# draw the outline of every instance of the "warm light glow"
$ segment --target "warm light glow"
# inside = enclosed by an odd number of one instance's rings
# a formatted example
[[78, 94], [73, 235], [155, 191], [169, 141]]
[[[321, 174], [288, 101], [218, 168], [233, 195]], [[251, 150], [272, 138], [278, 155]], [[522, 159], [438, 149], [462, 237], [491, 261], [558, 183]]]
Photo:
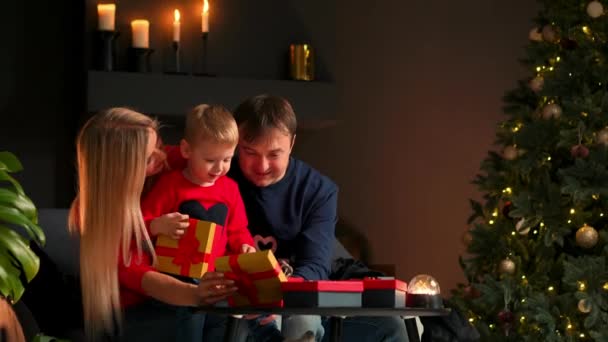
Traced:
[[573, 208], [570, 209], [570, 213], [571, 215], [575, 214], [575, 209]]
[[526, 316], [521, 316], [520, 319], [520, 323], [524, 323], [526, 318], [524, 317]]
[[210, 7], [208, 1], [204, 0], [202, 12], [202, 16], [201, 29], [203, 33], [205, 33], [209, 32], [209, 11]]
[[499, 210], [495, 209], [492, 214], [493, 217], [497, 217], [498, 215], [498, 211]]
[[549, 293], [550, 292], [554, 291], [554, 287], [553, 286], [549, 286], [548, 289]]
[[578, 336], [581, 338], [585, 338], [585, 334], [583, 333], [582, 333]]
[[571, 330], [573, 328], [572, 324], [569, 323], [566, 328], [569, 330]]
[[524, 297], [521, 301], [521, 303], [525, 303], [526, 301], [526, 300]]
[[584, 112], [581, 112], [581, 116], [586, 117], [588, 116], [588, 113]]
[[511, 234], [514, 236], [516, 235], [516, 232], [514, 231], [513, 230]]
[[489, 324], [489, 329], [494, 329], [495, 327], [495, 325], [493, 324]]
[[605, 284], [604, 282], [603, 289], [607, 291], [608, 291], [608, 282], [606, 282]]
[[547, 159], [547, 161], [551, 161], [551, 156], [548, 156]]
[[583, 25], [582, 30], [585, 34], [589, 35], [591, 32], [588, 26], [584, 26]]
[[207, 0], [204, 0], [203, 9], [203, 14], [207, 14], [209, 11], [209, 4]]
[[544, 227], [544, 222], [541, 222], [540, 225], [540, 227]]
[[600, 215], [598, 216], [603, 217], [604, 215], [604, 213], [600, 213]]
[[494, 220], [490, 220], [489, 223], [491, 225], [495, 224], [494, 223]]
[[581, 281], [578, 282], [578, 287], [579, 291], [585, 291], [586, 287], [586, 286], [585, 282]]
[[503, 190], [502, 192], [507, 194], [511, 194], [512, 193], [512, 189], [509, 187], [508, 187], [504, 189]]
[[540, 66], [537, 66], [536, 69], [537, 72], [540, 72], [542, 70]]
[[522, 279], [526, 279], [526, 276], [524, 275], [522, 275]]
[[175, 9], [174, 12], [174, 21], [176, 22], [180, 22], [180, 13], [178, 9]]
[[535, 235], [539, 232], [537, 230], [533, 230], [533, 234]]
[[556, 59], [557, 62], [560, 62], [561, 59], [560, 56], [557, 56]]
[[132, 34], [132, 46], [136, 48], [149, 48], [149, 21], [147, 20], [138, 19], [131, 22]]
[[413, 294], [437, 295], [440, 294], [440, 287], [437, 281], [433, 277], [424, 274], [420, 274], [411, 279], [411, 280], [408, 284], [407, 292]]
[[475, 319], [472, 317], [468, 319], [470, 320], [469, 321], [470, 323], [474, 323]]
[[570, 220], [567, 221], [568, 225], [569, 224], [573, 222]]
[[553, 71], [554, 69], [552, 65], [550, 68], [549, 66], [549, 71]]
[[98, 30], [103, 31], [115, 31], [115, 18], [116, 4], [97, 4], [98, 18]]

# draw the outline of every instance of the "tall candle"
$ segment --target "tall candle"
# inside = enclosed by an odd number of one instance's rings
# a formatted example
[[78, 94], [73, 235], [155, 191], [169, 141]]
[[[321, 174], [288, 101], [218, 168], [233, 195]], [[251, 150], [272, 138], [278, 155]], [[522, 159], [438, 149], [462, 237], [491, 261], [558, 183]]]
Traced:
[[174, 12], [173, 32], [173, 41], [175, 42], [179, 42], [180, 40], [180, 13], [178, 9], [175, 9]]
[[149, 20], [144, 20], [138, 19], [140, 20], [134, 20], [131, 22], [132, 32], [132, 47], [137, 48], [149, 48]]
[[207, 0], [204, 0], [202, 15], [202, 32], [204, 33], [209, 32], [209, 4]]
[[115, 16], [116, 4], [97, 4], [98, 18], [98, 30], [103, 31], [115, 31]]

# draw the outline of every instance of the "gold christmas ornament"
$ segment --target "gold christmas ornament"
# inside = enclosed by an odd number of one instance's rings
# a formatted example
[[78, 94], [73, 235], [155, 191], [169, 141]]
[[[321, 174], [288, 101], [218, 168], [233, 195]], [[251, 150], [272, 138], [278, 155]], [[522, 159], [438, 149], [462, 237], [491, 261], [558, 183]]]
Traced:
[[542, 29], [542, 34], [543, 40], [553, 43], [557, 41], [558, 37], [557, 33], [555, 29], [552, 25], [545, 25]]
[[545, 119], [558, 118], [560, 117], [562, 113], [562, 109], [558, 104], [554, 103], [550, 103], [543, 107], [542, 112], [542, 117]]
[[531, 29], [529, 33], [529, 38], [531, 41], [540, 42], [544, 39], [543, 38], [540, 28], [536, 27], [535, 27]]
[[591, 305], [588, 300], [584, 299], [580, 299], [577, 306], [578, 310], [582, 313], [589, 313], [591, 310]]
[[526, 235], [529, 233], [530, 229], [529, 225], [528, 227], [524, 218], [521, 218], [517, 223], [515, 227], [516, 227], [516, 231], [521, 235]]
[[505, 146], [503, 150], [503, 158], [506, 160], [513, 160], [517, 158], [518, 156], [518, 152], [517, 148], [513, 145], [507, 145], [509, 146]]
[[472, 235], [469, 230], [467, 230], [463, 233], [462, 237], [462, 241], [465, 246], [468, 247], [471, 243], [473, 239]]
[[604, 146], [608, 146], [608, 127], [606, 128], [604, 128], [597, 132], [596, 136], [597, 142], [604, 145]]
[[595, 1], [595, 0], [590, 2], [587, 6], [587, 14], [592, 18], [597, 18], [601, 16], [604, 12], [602, 4], [598, 1]]
[[516, 267], [514, 262], [508, 258], [501, 260], [498, 266], [498, 271], [502, 274], [513, 274], [515, 271], [515, 267]]
[[585, 225], [578, 229], [576, 233], [576, 243], [581, 247], [586, 249], [593, 248], [597, 244], [598, 240], [598, 233], [592, 226]]
[[544, 83], [544, 78], [541, 76], [537, 76], [530, 80], [529, 85], [530, 89], [535, 92], [538, 92], [542, 90]]

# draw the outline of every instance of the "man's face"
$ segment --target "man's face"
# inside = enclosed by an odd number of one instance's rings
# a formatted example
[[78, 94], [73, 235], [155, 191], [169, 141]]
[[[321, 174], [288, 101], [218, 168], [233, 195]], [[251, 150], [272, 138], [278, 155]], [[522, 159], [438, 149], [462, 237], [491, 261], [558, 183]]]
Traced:
[[247, 142], [240, 138], [238, 146], [238, 156], [239, 166], [242, 172], [247, 179], [258, 187], [265, 187], [278, 182], [284, 177], [289, 163], [289, 157], [296, 137], [275, 128], [266, 130], [265, 134], [259, 137], [252, 142]]

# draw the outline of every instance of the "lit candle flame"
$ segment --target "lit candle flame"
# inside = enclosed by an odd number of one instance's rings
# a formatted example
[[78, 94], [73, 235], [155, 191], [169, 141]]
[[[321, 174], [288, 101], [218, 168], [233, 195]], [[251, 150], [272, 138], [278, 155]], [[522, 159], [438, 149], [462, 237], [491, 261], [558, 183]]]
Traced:
[[203, 9], [203, 13], [205, 14], [209, 12], [209, 4], [207, 0], [204, 0]]
[[175, 9], [174, 12], [174, 21], [176, 22], [180, 22], [180, 13], [178, 9]]

